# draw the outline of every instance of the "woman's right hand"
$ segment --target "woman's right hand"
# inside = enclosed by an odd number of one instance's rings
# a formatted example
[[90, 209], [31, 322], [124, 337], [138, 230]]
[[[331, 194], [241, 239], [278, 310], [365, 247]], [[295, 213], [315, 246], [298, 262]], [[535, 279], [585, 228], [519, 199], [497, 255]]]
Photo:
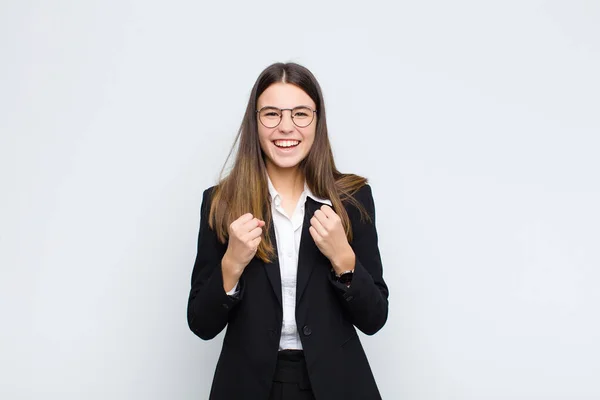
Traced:
[[[243, 271], [255, 255], [258, 247], [262, 239], [262, 228], [266, 223], [262, 220], [255, 218], [252, 214], [248, 213], [243, 215], [231, 223], [228, 230], [228, 246], [222, 261], [222, 265], [224, 278], [231, 278], [226, 280], [234, 280], [236, 283]], [[231, 286], [224, 282], [226, 287]]]

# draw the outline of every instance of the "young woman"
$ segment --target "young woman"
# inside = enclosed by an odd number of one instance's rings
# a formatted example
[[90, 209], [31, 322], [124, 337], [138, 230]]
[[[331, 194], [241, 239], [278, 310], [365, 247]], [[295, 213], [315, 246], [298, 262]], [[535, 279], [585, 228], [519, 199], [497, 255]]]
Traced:
[[211, 339], [227, 327], [210, 394], [214, 400], [267, 399], [369, 400], [381, 398], [355, 327], [371, 336], [385, 325], [388, 313], [388, 289], [383, 278], [376, 228], [373, 196], [365, 178], [340, 172], [336, 169], [328, 137], [325, 108], [320, 86], [311, 72], [296, 63], [277, 63], [266, 68], [259, 76], [253, 88], [237, 139], [239, 145], [232, 170], [217, 185], [206, 190], [203, 196], [197, 255], [193, 271], [188, 307], [189, 328], [202, 339]]

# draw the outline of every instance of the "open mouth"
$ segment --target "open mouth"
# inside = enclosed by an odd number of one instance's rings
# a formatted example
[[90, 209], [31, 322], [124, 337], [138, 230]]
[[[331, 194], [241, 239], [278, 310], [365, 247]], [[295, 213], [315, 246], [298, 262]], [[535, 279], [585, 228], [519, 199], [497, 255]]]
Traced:
[[300, 144], [300, 141], [296, 140], [276, 140], [272, 143], [277, 147], [283, 149], [290, 149], [296, 147]]

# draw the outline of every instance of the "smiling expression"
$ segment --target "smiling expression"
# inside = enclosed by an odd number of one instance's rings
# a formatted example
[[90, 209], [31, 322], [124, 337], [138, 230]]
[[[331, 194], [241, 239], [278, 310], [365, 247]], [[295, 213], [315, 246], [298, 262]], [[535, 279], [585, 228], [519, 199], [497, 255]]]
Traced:
[[[314, 141], [318, 116], [315, 116], [311, 124], [302, 128], [295, 125], [292, 120], [290, 111], [283, 111], [281, 122], [274, 128], [267, 128], [258, 121], [258, 132], [261, 148], [265, 156], [265, 161], [268, 169], [277, 168], [295, 168], [308, 154]], [[297, 86], [292, 84], [279, 82], [271, 85], [260, 95], [257, 101], [257, 109], [269, 106], [284, 109], [291, 109], [298, 106], [308, 106], [315, 111], [316, 105], [309, 95]]]

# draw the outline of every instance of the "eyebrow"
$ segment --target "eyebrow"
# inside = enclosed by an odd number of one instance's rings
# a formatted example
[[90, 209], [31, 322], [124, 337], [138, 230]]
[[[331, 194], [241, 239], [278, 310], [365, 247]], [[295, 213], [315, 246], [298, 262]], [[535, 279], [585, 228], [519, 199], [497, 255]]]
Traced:
[[[266, 105], [262, 107], [257, 107], [258, 109], [267, 108], [276, 108], [281, 110], [282, 109], [291, 109], [289, 108], [283, 108], [275, 106], [270, 105]], [[290, 108], [292, 109], [300, 107], [304, 107], [312, 109], [316, 109], [316, 107], [308, 106], [310, 105], [301, 104]]]

